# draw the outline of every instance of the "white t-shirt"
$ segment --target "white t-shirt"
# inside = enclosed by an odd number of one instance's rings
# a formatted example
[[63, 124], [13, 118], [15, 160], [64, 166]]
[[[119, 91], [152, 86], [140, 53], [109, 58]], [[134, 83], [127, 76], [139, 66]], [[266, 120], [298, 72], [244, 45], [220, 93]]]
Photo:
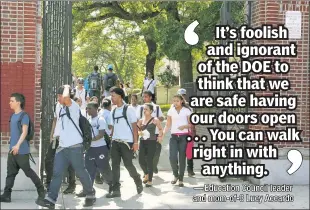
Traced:
[[89, 93], [86, 91], [84, 87], [83, 88], [82, 90], [79, 90], [77, 86], [75, 89], [76, 90], [75, 95], [75, 97], [80, 98], [82, 101], [81, 109], [86, 109], [86, 104], [87, 106], [86, 99], [84, 98], [89, 97]]
[[59, 114], [61, 110], [63, 107], [58, 101], [55, 107], [54, 114], [54, 118], [56, 118], [57, 119], [56, 124], [53, 135], [54, 139], [56, 137], [59, 137], [60, 133], [60, 129], [59, 118]]
[[179, 130], [178, 128], [181, 126], [187, 125], [189, 124], [188, 119], [192, 112], [187, 108], [183, 106], [179, 113], [177, 111], [173, 105], [168, 111], [167, 116], [170, 116], [171, 118], [171, 134], [176, 134], [187, 133], [189, 132], [188, 129]]
[[[98, 114], [100, 116], [104, 118], [107, 125], [112, 125], [111, 111], [110, 111], [106, 109], [102, 109]], [[111, 130], [107, 128], [106, 132], [109, 136], [111, 134]]]
[[[135, 106], [129, 105], [131, 107], [135, 110], [136, 113], [138, 113], [139, 109], [140, 111], [141, 105], [136, 104], [138, 105]], [[138, 117], [138, 115], [136, 116]], [[139, 119], [140, 118], [138, 118], [138, 119]]]
[[[112, 139], [118, 139], [129, 142], [129, 143], [133, 143], [133, 135], [132, 133], [133, 129], [131, 124], [137, 122], [137, 119], [135, 111], [132, 107], [128, 107], [126, 113], [129, 126], [128, 125], [124, 117], [122, 117], [123, 115], [123, 109], [125, 104], [124, 103], [122, 107], [116, 107], [111, 113], [112, 124], [114, 128]], [[115, 109], [115, 121], [113, 121], [113, 112]]]
[[[93, 133], [92, 136], [93, 138], [99, 134], [99, 130], [103, 130], [107, 131], [107, 124], [104, 118], [100, 116], [96, 116], [95, 118], [90, 117], [89, 119], [90, 125], [91, 123]], [[99, 147], [104, 146], [106, 145], [106, 141], [105, 141], [104, 137], [96, 141], [92, 141], [91, 143], [91, 147]]]
[[[161, 109], [159, 105], [157, 105], [152, 102], [151, 103], [153, 106], [153, 112], [151, 116], [155, 118], [156, 117], [158, 118], [163, 117], [163, 114]], [[144, 106], [140, 106], [140, 109], [136, 111], [137, 119], [140, 120], [141, 118], [141, 107], [144, 108], [142, 107]], [[156, 125], [156, 129], [155, 134], [159, 134], [159, 131]], [[144, 112], [142, 109], [142, 119], [144, 116]], [[157, 112], [158, 112], [158, 116], [157, 117]], [[158, 111], [157, 110], [158, 108]]]
[[[65, 108], [60, 109], [60, 117], [57, 123], [57, 126], [59, 126], [59, 146], [62, 147], [69, 147], [78, 144], [82, 143], [83, 141], [82, 137], [80, 133], [81, 131], [79, 127], [80, 109], [79, 105], [75, 102], [76, 101], [71, 100], [72, 102], [71, 106], [67, 108], [69, 108], [70, 115], [73, 121], [71, 121], [68, 117], [66, 113]], [[74, 125], [73, 122], [75, 123], [76, 127]]]
[[147, 77], [144, 81], [144, 86], [143, 84], [144, 90], [148, 90], [152, 92], [153, 94], [155, 93], [156, 81], [157, 80], [150, 79], [150, 81]]

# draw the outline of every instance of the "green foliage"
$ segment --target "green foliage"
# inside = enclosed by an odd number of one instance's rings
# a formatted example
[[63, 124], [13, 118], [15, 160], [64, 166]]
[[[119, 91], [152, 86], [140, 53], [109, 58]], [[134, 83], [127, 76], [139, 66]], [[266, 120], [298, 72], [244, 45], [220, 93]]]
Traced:
[[162, 112], [166, 112], [170, 109], [171, 105], [172, 104], [161, 104], [163, 105], [159, 105], [162, 111]]
[[169, 88], [177, 84], [178, 78], [178, 77], [174, 75], [171, 69], [167, 69], [161, 73], [157, 75], [158, 77], [158, 79], [162, 85], [163, 85], [167, 88]]

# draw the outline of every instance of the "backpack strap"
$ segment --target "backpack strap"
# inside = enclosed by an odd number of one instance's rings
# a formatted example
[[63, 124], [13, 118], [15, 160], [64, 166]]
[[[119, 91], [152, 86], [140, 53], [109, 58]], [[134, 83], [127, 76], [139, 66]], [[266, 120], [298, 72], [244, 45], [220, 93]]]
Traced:
[[156, 115], [158, 119], [159, 116], [159, 106], [156, 106]]
[[[69, 109], [66, 105], [65, 111], [66, 109], [66, 114], [67, 116], [71, 121], [83, 139], [83, 134], [82, 133], [73, 120], [70, 115]], [[80, 112], [80, 117], [81, 115], [81, 110]]]
[[128, 125], [133, 135], [133, 131], [128, 121], [127, 116], [127, 112], [128, 106], [129, 105], [125, 104], [123, 110], [123, 116], [126, 121], [126, 122]]
[[150, 123], [154, 120], [154, 117], [152, 117], [147, 123], [144, 127], [143, 131], [144, 130], [145, 130]]
[[112, 113], [113, 123], [115, 123], [115, 114], [116, 108], [115, 108]]
[[154, 80], [152, 79], [148, 86], [147, 87], [147, 91]]
[[143, 112], [143, 106], [141, 106], [140, 109], [140, 117], [142, 120]]
[[18, 120], [18, 123], [19, 127], [18, 125], [19, 131], [21, 134], [22, 132], [22, 123], [21, 123], [23, 118], [26, 114], [23, 110]]

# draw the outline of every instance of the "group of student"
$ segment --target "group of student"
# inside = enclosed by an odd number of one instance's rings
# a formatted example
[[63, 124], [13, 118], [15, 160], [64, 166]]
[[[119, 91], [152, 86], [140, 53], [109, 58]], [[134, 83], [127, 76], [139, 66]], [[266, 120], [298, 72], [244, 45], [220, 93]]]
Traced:
[[[100, 179], [100, 173], [109, 187], [106, 198], [121, 197], [120, 184], [120, 164], [122, 159], [125, 167], [133, 179], [138, 195], [143, 191], [143, 182], [147, 188], [152, 186], [153, 175], [158, 173], [158, 164], [163, 140], [168, 131], [171, 130], [171, 137], [169, 143], [169, 157], [173, 175], [172, 184], [177, 184], [181, 187], [185, 186], [183, 182], [187, 158], [188, 173], [190, 177], [194, 176], [193, 161], [187, 151], [190, 146], [186, 137], [194, 132], [189, 119], [192, 112], [185, 99], [186, 90], [181, 88], [173, 98], [173, 103], [167, 114], [166, 126], [162, 128], [161, 122], [165, 119], [159, 106], [152, 101], [154, 95], [150, 90], [143, 91], [143, 106], [137, 104], [138, 99], [137, 95], [132, 95], [130, 105], [124, 102], [125, 94], [123, 88], [115, 87], [110, 89], [110, 97], [105, 98], [100, 104], [98, 98], [92, 97], [88, 103], [87, 97], [79, 95], [78, 91], [73, 91], [69, 85], [64, 85], [58, 89], [57, 94], [58, 101], [55, 107], [50, 146], [46, 155], [45, 163], [47, 195], [43, 183], [31, 168], [29, 162], [29, 142], [25, 141], [30, 124], [29, 116], [23, 110], [25, 102], [24, 95], [17, 93], [11, 95], [10, 105], [14, 112], [10, 121], [11, 134], [6, 183], [4, 192], [1, 196], [1, 202], [11, 202], [11, 194], [15, 178], [20, 168], [31, 179], [37, 188], [39, 197], [35, 202], [40, 206], [54, 209], [65, 173], [69, 172], [69, 186], [63, 193], [74, 193], [76, 182], [75, 177], [78, 177], [83, 187], [82, 191], [76, 194], [77, 197], [85, 197], [84, 207], [92, 206], [96, 202], [95, 192], [93, 185], [97, 175]], [[79, 125], [82, 115], [87, 118], [92, 130], [92, 141], [89, 149], [85, 151], [83, 145], [83, 134]], [[134, 155], [138, 151], [139, 163], [143, 171], [143, 178], [137, 171], [133, 163]], [[87, 112], [82, 114], [84, 108]], [[18, 129], [19, 125], [23, 129]]]

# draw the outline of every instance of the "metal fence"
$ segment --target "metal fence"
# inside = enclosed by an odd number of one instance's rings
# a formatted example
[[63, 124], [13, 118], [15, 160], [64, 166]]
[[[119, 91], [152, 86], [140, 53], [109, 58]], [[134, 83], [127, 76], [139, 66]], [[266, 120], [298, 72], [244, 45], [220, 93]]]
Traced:
[[42, 22], [43, 29], [43, 59], [41, 80], [42, 96], [41, 132], [41, 159], [40, 174], [42, 179], [44, 176], [44, 156], [49, 145], [51, 128], [54, 115], [53, 111], [57, 96], [56, 92], [59, 87], [64, 84], [71, 84], [72, 80], [71, 68], [72, 58], [72, 3], [69, 1], [43, 1], [43, 24]]

